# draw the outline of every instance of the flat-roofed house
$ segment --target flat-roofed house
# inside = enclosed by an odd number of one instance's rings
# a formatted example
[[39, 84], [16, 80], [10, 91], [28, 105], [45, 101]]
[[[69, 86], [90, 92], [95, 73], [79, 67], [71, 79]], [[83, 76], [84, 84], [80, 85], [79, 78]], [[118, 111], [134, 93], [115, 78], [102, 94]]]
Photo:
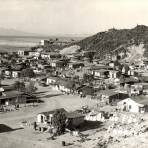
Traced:
[[66, 66], [66, 63], [64, 61], [58, 60], [52, 60], [50, 63], [51, 67], [53, 67], [62, 68]]
[[84, 63], [80, 62], [72, 62], [74, 63], [69, 63], [69, 68], [73, 69], [80, 68], [84, 67]]
[[103, 90], [98, 92], [98, 94], [100, 97], [101, 101], [107, 104], [114, 105], [118, 104], [116, 103], [119, 102], [121, 100], [122, 100], [128, 97], [128, 94], [124, 93], [118, 92], [117, 91], [113, 89], [108, 89], [110, 90]]
[[23, 104], [29, 102], [35, 101], [35, 96], [29, 94], [23, 93], [25, 92], [20, 92], [15, 90], [12, 90], [8, 91], [0, 92], [0, 105], [8, 105]]
[[43, 124], [52, 126], [54, 129], [53, 124], [53, 119], [54, 113], [58, 111], [64, 113], [66, 117], [67, 118], [65, 122], [67, 126], [67, 128], [72, 129], [78, 126], [83, 123], [84, 123], [84, 115], [81, 114], [76, 112], [67, 112], [64, 108], [60, 108], [58, 109], [57, 109], [50, 111], [39, 113], [37, 116], [37, 123], [39, 124]]
[[51, 77], [47, 77], [46, 80], [46, 85], [55, 84], [59, 78], [58, 77], [50, 76]]
[[106, 78], [108, 77], [109, 71], [104, 69], [97, 69], [99, 70], [94, 70], [93, 73], [95, 77]]
[[26, 56], [30, 56], [29, 55], [30, 50], [20, 50], [16, 53], [21, 57]]
[[120, 72], [115, 70], [109, 70], [109, 77], [115, 79], [120, 77]]
[[53, 117], [54, 113], [57, 111], [63, 112], [63, 113], [67, 114], [67, 112], [64, 108], [60, 108], [58, 109], [57, 109], [45, 112], [42, 112], [37, 115], [37, 122], [40, 123], [48, 123], [52, 125]]
[[46, 46], [44, 47], [49, 46], [50, 42], [49, 40], [41, 40], [40, 43], [41, 46]]

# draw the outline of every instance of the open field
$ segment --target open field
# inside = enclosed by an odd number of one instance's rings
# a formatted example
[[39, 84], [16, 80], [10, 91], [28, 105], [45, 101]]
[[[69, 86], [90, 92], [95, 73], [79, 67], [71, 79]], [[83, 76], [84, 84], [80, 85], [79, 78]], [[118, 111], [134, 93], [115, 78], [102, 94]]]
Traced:
[[27, 148], [25, 147], [34, 148], [47, 148], [45, 147], [52, 148], [59, 148], [61, 144], [61, 138], [63, 139], [64, 138], [69, 139], [67, 134], [64, 135], [59, 137], [56, 141], [50, 141], [46, 138], [50, 137], [49, 133], [42, 133], [34, 132], [31, 125], [31, 127], [26, 127], [23, 129], [21, 129], [20, 123], [23, 121], [33, 122], [32, 121], [36, 120], [36, 115], [41, 112], [64, 107], [67, 111], [71, 111], [77, 109], [78, 109], [85, 105], [89, 105], [90, 107], [95, 106], [96, 102], [86, 98], [84, 99], [83, 99], [78, 96], [67, 95], [63, 95], [59, 92], [56, 92], [50, 89], [50, 87], [40, 87], [39, 90], [39, 95], [44, 102], [39, 104], [35, 107], [27, 105], [27, 107], [23, 107], [18, 111], [14, 111], [6, 113], [0, 113], [0, 127], [1, 129], [1, 124], [8, 126], [11, 130], [7, 132], [7, 127], [5, 132], [0, 132], [0, 138], [1, 148]]

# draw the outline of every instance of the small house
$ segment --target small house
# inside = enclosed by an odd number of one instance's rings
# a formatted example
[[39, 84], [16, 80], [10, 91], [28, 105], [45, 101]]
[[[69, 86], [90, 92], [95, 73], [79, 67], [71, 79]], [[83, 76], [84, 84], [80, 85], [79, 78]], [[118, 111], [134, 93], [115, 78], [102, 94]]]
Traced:
[[52, 67], [61, 68], [65, 67], [66, 63], [64, 61], [58, 60], [54, 60], [50, 61], [51, 68]]
[[46, 59], [46, 58], [50, 59], [50, 57], [49, 53], [41, 53], [41, 57], [42, 59]]
[[133, 70], [129, 69], [127, 73], [129, 76], [134, 76], [134, 74], [135, 74]]
[[4, 76], [7, 77], [11, 77], [11, 71], [9, 69], [5, 69], [4, 72]]
[[40, 43], [41, 47], [42, 46], [48, 47], [50, 45], [50, 41], [48, 40], [41, 40]]
[[62, 57], [60, 53], [52, 52], [44, 52], [40, 54], [42, 55], [41, 56], [43, 59], [46, 58], [53, 60], [56, 60], [61, 58]]
[[59, 90], [66, 93], [73, 93], [76, 89], [76, 82], [68, 79], [61, 79], [57, 81], [57, 85]]
[[122, 70], [121, 68], [122, 74], [128, 74], [129, 68], [129, 66], [125, 64], [123, 65], [122, 66]]
[[109, 70], [109, 77], [115, 79], [120, 77], [120, 72], [115, 70]]
[[20, 57], [29, 56], [29, 52], [31, 51], [28, 50], [19, 50], [17, 53]]
[[80, 68], [84, 67], [84, 63], [78, 62], [72, 62], [74, 63], [69, 63], [69, 68], [73, 69]]
[[98, 70], [94, 70], [93, 73], [95, 77], [106, 78], [108, 77], [109, 71], [104, 69], [100, 69]]
[[114, 105], [116, 105], [118, 101], [119, 102], [121, 100], [122, 100], [128, 97], [128, 94], [119, 92], [115, 91], [117, 90], [111, 89], [109, 90], [103, 90], [97, 93], [99, 94], [96, 94], [100, 96], [101, 103], [102, 102], [103, 102], [107, 104]]
[[29, 56], [32, 57], [39, 57], [40, 55], [40, 53], [36, 51], [29, 51]]
[[68, 129], [72, 129], [77, 127], [81, 124], [84, 123], [84, 118], [85, 116], [81, 114], [76, 112], [72, 112], [68, 113], [64, 108], [58, 108], [60, 109], [56, 109], [51, 111], [39, 113], [37, 116], [37, 123], [39, 124], [43, 124], [47, 125], [45, 124], [52, 126], [53, 128], [53, 116], [55, 112], [59, 111], [65, 114], [66, 118], [66, 121], [65, 122]]
[[67, 111], [63, 108], [58, 108], [60, 109], [56, 109], [51, 111], [46, 112], [42, 112], [37, 115], [37, 122], [40, 123], [46, 123], [44, 124], [48, 123], [52, 125], [53, 117], [54, 113], [57, 111], [63, 112], [63, 113], [67, 114]]
[[121, 100], [121, 101], [117, 103], [117, 105], [121, 110], [130, 112], [139, 113], [143, 113], [148, 111], [148, 98], [144, 96], [135, 96], [137, 97], [132, 98], [134, 97], [130, 98], [127, 98], [123, 100]]
[[[138, 94], [142, 94], [147, 95], [148, 93], [148, 83], [137, 83], [133, 85], [131, 85], [131, 91], [136, 92], [134, 91], [138, 91]], [[132, 95], [132, 92], [131, 93]]]
[[14, 78], [18, 78], [20, 76], [21, 72], [20, 70], [13, 70], [11, 75], [13, 79]]
[[23, 50], [19, 50], [17, 54], [20, 56], [24, 56], [24, 51]]
[[50, 76], [51, 77], [47, 77], [46, 80], [46, 85], [55, 84], [59, 78], [58, 77]]
[[92, 86], [82, 85], [84, 86], [82, 86], [77, 89], [80, 94], [83, 94], [81, 95], [85, 97], [86, 96], [93, 96], [95, 92], [95, 88]]
[[0, 104], [3, 105], [11, 105], [20, 104], [29, 103], [29, 100], [33, 101], [32, 100], [36, 101], [35, 100], [35, 96], [23, 93], [23, 92], [16, 91], [14, 90], [9, 90], [11, 91], [7, 91], [1, 92], [0, 97]]
[[127, 84], [132, 85], [138, 82], [138, 79], [133, 77], [120, 77], [120, 85], [125, 86]]

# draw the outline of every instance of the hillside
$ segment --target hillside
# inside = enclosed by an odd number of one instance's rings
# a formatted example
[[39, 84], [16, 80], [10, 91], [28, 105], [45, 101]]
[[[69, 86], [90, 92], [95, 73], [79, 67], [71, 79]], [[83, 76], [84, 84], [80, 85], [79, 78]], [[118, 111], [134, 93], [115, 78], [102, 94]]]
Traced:
[[144, 44], [145, 52], [144, 56], [148, 56], [148, 27], [143, 25], [137, 25], [135, 28], [131, 29], [122, 29], [118, 30], [113, 28], [114, 29], [109, 29], [109, 30], [104, 32], [100, 32], [92, 36], [86, 38], [77, 43], [81, 48], [81, 50], [88, 51], [86, 50], [91, 50], [96, 51], [96, 57], [103, 57], [103, 55], [110, 53], [115, 50], [119, 50], [122, 48], [126, 49], [130, 46], [135, 45], [139, 46], [142, 42]]

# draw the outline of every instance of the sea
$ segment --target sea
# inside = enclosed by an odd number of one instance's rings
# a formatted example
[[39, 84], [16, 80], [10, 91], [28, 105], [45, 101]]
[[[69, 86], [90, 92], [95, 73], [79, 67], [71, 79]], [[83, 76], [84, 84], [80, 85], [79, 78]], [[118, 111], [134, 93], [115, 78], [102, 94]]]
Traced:
[[37, 36], [0, 36], [0, 52], [11, 52], [21, 50], [29, 50], [31, 47], [39, 45], [40, 41], [43, 39], [48, 39], [46, 40], [53, 39], [58, 38], [58, 39], [63, 41], [73, 39], [78, 40], [82, 39], [78, 37], [72, 37], [74, 38], [68, 37], [53, 37]]
[[38, 45], [39, 45], [40, 40], [45, 39], [50, 39], [47, 37], [32, 37], [28, 36], [30, 37], [26, 36], [0, 36], [0, 51], [5, 52], [3, 51], [11, 52], [21, 50], [28, 50], [32, 47]]

